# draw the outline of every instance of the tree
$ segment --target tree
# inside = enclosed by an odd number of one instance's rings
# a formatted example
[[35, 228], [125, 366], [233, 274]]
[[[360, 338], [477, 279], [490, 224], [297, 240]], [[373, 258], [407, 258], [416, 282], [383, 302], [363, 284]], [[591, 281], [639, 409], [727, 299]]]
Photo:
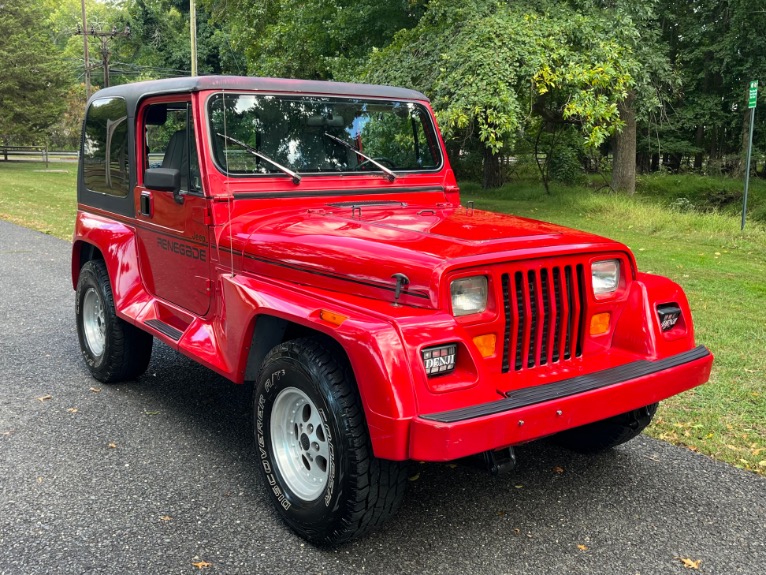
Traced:
[[46, 15], [41, 5], [20, 0], [3, 0], [0, 12], [0, 108], [0, 137], [6, 143], [29, 144], [38, 143], [46, 129], [56, 121], [63, 109], [66, 81], [65, 70], [46, 31], [39, 24], [45, 20]]
[[370, 52], [389, 43], [398, 30], [416, 25], [422, 12], [423, 0], [266, 0], [205, 0], [214, 22], [230, 29], [233, 46], [247, 54], [248, 74], [313, 79], [348, 79], [365, 63]]
[[[124, 11], [118, 18], [118, 28], [130, 26], [131, 36], [116, 43], [116, 55], [115, 72], [127, 81], [189, 75], [191, 71], [190, 20], [189, 0], [127, 0]], [[224, 25], [212, 23], [210, 15], [204, 4], [197, 4], [197, 61], [199, 74], [246, 73], [246, 65], [243, 54], [232, 48], [228, 30]]]
[[[683, 156], [693, 160], [693, 169], [736, 174], [742, 169], [743, 146], [748, 127], [745, 105], [745, 91], [750, 80], [766, 78], [766, 62], [763, 57], [766, 47], [766, 11], [745, 0], [699, 0], [683, 3], [660, 0], [657, 11], [662, 16], [662, 37], [669, 47], [669, 57], [684, 86], [673, 101], [665, 126], [657, 134], [661, 141], [666, 163], [673, 170], [680, 169]], [[756, 114], [756, 146], [766, 146], [766, 117]]]
[[389, 46], [374, 53], [366, 69], [364, 80], [413, 86], [430, 96], [442, 127], [447, 136], [477, 137], [484, 145], [484, 187], [495, 187], [503, 181], [499, 166], [500, 153], [511, 151], [518, 135], [528, 129], [534, 114], [542, 116], [541, 130], [565, 123], [579, 126], [586, 146], [597, 147], [621, 125], [616, 104], [624, 99], [633, 82], [630, 72], [636, 65], [630, 53], [610, 37], [612, 22], [595, 14], [585, 14], [571, 7], [557, 3], [535, 2], [506, 4], [485, 0], [432, 0], [415, 28], [399, 32]]

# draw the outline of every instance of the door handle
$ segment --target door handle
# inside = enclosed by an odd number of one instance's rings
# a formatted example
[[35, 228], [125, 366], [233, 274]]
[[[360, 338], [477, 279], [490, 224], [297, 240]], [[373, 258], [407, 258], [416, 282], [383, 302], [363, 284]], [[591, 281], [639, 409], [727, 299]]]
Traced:
[[140, 211], [141, 215], [151, 218], [153, 215], [153, 203], [152, 196], [151, 192], [147, 191], [142, 191], [140, 198]]

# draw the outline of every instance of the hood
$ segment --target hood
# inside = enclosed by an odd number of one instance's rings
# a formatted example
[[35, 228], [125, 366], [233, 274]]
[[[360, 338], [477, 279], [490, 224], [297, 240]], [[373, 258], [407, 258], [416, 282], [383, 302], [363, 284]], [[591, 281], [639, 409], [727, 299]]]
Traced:
[[306, 209], [272, 212], [261, 217], [257, 211], [242, 215], [231, 221], [233, 249], [242, 254], [244, 271], [286, 279], [294, 282], [393, 302], [397, 287], [396, 274], [403, 274], [409, 281], [401, 290], [400, 303], [425, 307], [438, 307], [441, 278], [449, 271], [536, 257], [605, 251], [629, 251], [623, 245], [595, 235], [531, 219], [459, 207], [410, 206], [397, 202], [381, 205], [348, 202], [317, 209]]

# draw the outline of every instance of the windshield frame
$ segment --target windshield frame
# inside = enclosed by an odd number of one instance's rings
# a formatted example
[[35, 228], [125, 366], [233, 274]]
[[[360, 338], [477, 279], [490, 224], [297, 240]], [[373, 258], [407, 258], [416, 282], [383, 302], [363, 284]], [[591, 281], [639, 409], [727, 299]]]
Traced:
[[[315, 99], [344, 100], [385, 103], [390, 102], [414, 104], [422, 108], [427, 119], [427, 124], [423, 129], [430, 128], [434, 136], [438, 155], [435, 167], [412, 169], [397, 169], [395, 174], [399, 177], [411, 174], [435, 174], [441, 171], [445, 165], [445, 153], [443, 149], [443, 140], [435, 122], [432, 111], [425, 101], [414, 99], [398, 99], [360, 95], [349, 96], [317, 93], [313, 94], [285, 92], [267, 92], [244, 90], [216, 90], [207, 95], [204, 101], [204, 118], [206, 126], [208, 152], [213, 164], [218, 172], [227, 177], [239, 179], [283, 178], [290, 177], [283, 173], [252, 173], [230, 172], [218, 162], [215, 151], [213, 139], [215, 135], [211, 121], [212, 112], [211, 107], [213, 99], [222, 96], [228, 96], [280, 97], [290, 99]], [[299, 171], [301, 178], [323, 177], [332, 176], [344, 177], [357, 176], [364, 178], [386, 176], [385, 172], [377, 170], [313, 171]], [[427, 144], [421, 142], [421, 147]], [[289, 168], [294, 171], [293, 167]]]

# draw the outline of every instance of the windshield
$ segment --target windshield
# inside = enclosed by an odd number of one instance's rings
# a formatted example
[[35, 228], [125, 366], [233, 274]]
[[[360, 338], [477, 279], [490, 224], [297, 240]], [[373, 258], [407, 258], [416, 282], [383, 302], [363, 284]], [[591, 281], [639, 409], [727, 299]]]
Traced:
[[299, 174], [337, 172], [382, 172], [380, 164], [392, 172], [437, 170], [442, 162], [439, 145], [428, 111], [424, 106], [411, 102], [366, 100], [341, 98], [284, 96], [220, 93], [209, 100], [209, 116], [213, 155], [220, 170], [233, 175], [282, 174], [279, 168], [233, 143], [235, 139], [277, 163]]

